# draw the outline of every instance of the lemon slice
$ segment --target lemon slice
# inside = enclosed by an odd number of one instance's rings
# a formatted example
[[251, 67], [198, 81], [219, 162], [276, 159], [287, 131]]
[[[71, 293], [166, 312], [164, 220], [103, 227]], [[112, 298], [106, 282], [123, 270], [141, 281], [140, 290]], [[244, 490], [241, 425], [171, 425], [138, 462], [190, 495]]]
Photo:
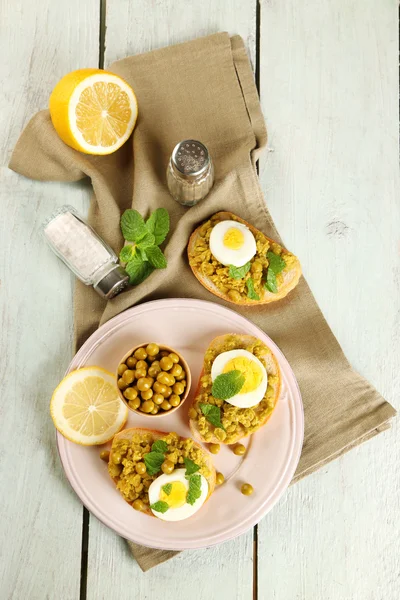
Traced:
[[56, 131], [64, 142], [75, 149], [88, 154], [102, 155], [113, 153], [125, 143], [131, 134], [136, 122], [138, 111], [137, 101], [133, 90], [123, 79], [112, 73], [98, 69], [81, 69], [70, 73], [63, 77], [55, 87], [50, 97], [49, 105], [51, 118]]
[[122, 429], [126, 422], [128, 414], [128, 409], [120, 399], [114, 375], [99, 367], [89, 367], [73, 371], [63, 379], [54, 392], [50, 404], [51, 415], [56, 428], [62, 435], [71, 441], [81, 445], [95, 445], [102, 444], [110, 440]]

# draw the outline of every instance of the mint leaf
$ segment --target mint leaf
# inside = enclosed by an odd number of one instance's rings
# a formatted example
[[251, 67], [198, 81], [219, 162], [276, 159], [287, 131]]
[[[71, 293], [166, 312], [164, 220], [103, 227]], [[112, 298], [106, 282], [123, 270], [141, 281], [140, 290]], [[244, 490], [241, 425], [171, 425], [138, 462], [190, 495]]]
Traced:
[[136, 247], [139, 254], [143, 262], [148, 262], [146, 253], [146, 249], [141, 247], [138, 244]]
[[198, 474], [192, 474], [189, 480], [189, 487], [186, 498], [187, 504], [194, 505], [196, 501], [200, 498], [201, 494], [201, 476]]
[[169, 483], [162, 486], [162, 489], [167, 496], [169, 496], [171, 493], [172, 489], [172, 485], [173, 484]]
[[187, 479], [188, 478], [195, 473], [200, 469], [200, 466], [190, 459], [186, 457], [184, 457], [184, 462], [186, 469], [185, 475]]
[[162, 463], [164, 462], [164, 454], [160, 452], [155, 452], [153, 451], [144, 455], [144, 460], [147, 472], [150, 475], [155, 475], [160, 471]]
[[267, 278], [265, 284], [266, 289], [273, 293], [277, 293], [278, 291], [276, 276], [279, 273], [286, 267], [286, 263], [282, 257], [276, 254], [271, 251], [267, 251], [267, 257], [269, 262], [269, 266], [267, 272]]
[[131, 209], [126, 210], [121, 217], [121, 230], [126, 241], [135, 242], [135, 246], [127, 245], [121, 250], [119, 258], [121, 262], [126, 264], [125, 268], [130, 278], [130, 284], [135, 286], [141, 283], [152, 273], [155, 268], [161, 269], [166, 268], [167, 264], [165, 257], [158, 246], [165, 238], [169, 230], [169, 216], [166, 209], [161, 208], [154, 211], [146, 223], [138, 211]]
[[148, 231], [154, 235], [155, 239], [155, 243], [158, 247], [165, 239], [169, 231], [170, 221], [168, 211], [164, 208], [159, 208], [154, 211], [146, 222], [146, 226]]
[[130, 285], [137, 285], [144, 281], [154, 270], [149, 262], [144, 262], [139, 254], [135, 254], [135, 256], [126, 264], [125, 269], [130, 277]]
[[276, 276], [274, 272], [271, 268], [268, 268], [266, 281], [265, 286], [266, 289], [273, 293], [277, 293], [278, 292]]
[[282, 272], [286, 265], [286, 263], [282, 257], [276, 254], [271, 251], [268, 251], [266, 256], [269, 262], [269, 266], [268, 268], [273, 271], [275, 275], [280, 274], [278, 273]]
[[223, 429], [225, 429], [222, 424], [221, 419], [221, 413], [220, 408], [214, 405], [203, 403], [199, 404], [201, 410], [203, 414], [210, 423], [216, 427]]
[[243, 386], [245, 381], [244, 375], [238, 370], [233, 370], [226, 373], [223, 373], [217, 376], [214, 381], [212, 387], [212, 394], [215, 398], [219, 399], [226, 400], [230, 398], [239, 393]]
[[121, 229], [125, 240], [133, 242], [137, 242], [144, 237], [147, 231], [145, 223], [143, 218], [138, 211], [131, 209], [127, 209], [123, 214], [121, 218]]
[[145, 252], [148, 260], [153, 267], [160, 269], [166, 268], [167, 264], [166, 258], [158, 246], [153, 246], [146, 248]]
[[157, 501], [157, 502], [150, 505], [150, 508], [155, 511], [161, 513], [166, 513], [169, 508], [169, 504], [163, 501]]
[[156, 440], [152, 445], [151, 450], [152, 452], [156, 452], [165, 453], [168, 451], [168, 447], [167, 443], [163, 440]]
[[252, 263], [248, 262], [246, 264], [240, 267], [236, 267], [233, 265], [229, 265], [229, 276], [234, 279], [242, 279], [248, 272], [250, 270], [251, 264]]
[[149, 247], [154, 245], [155, 241], [154, 235], [149, 232], [147, 230], [145, 234], [136, 245], [141, 249], [145, 249]]
[[247, 279], [246, 284], [248, 292], [247, 295], [249, 299], [254, 300], [259, 300], [260, 298], [258, 294], [256, 292], [254, 286], [254, 282], [252, 278], [250, 277], [251, 278]]
[[121, 250], [119, 254], [119, 259], [122, 263], [126, 263], [130, 261], [134, 256], [136, 251], [134, 246], [132, 245], [125, 245]]

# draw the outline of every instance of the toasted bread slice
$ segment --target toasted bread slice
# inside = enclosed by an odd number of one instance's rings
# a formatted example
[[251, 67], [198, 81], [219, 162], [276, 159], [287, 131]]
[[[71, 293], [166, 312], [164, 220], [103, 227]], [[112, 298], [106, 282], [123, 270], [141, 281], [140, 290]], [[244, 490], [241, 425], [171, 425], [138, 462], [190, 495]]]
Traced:
[[[151, 434], [153, 438], [153, 442], [160, 439], [165, 438], [169, 432], [165, 432], [143, 428], [130, 428], [122, 431], [115, 435], [113, 439], [112, 446], [110, 451], [109, 464], [112, 464], [113, 452], [115, 448], [115, 442], [119, 440], [131, 440], [134, 434], [142, 436], [146, 434]], [[216, 472], [213, 464], [211, 455], [199, 444], [193, 440], [194, 444], [201, 452], [205, 464], [209, 471], [209, 475], [205, 476], [209, 487], [207, 499], [211, 496], [215, 488], [216, 482]], [[144, 513], [154, 517], [154, 515], [148, 506], [146, 509], [142, 511]], [[113, 481], [117, 485], [119, 477], [112, 477]], [[159, 473], [153, 477], [155, 479], [161, 474]], [[181, 440], [188, 439], [179, 436]], [[123, 498], [131, 505], [132, 503]], [[180, 465], [181, 469], [185, 465]]]
[[[211, 394], [211, 384], [204, 388], [202, 380], [203, 376], [210, 376], [212, 363], [216, 356], [230, 349], [248, 349], [256, 345], [259, 349], [257, 357], [264, 363], [268, 376], [267, 398], [251, 409], [261, 421], [251, 431], [238, 422], [236, 432], [227, 435], [228, 440], [221, 440], [214, 433], [215, 427], [209, 423], [206, 423], [213, 434], [211, 439], [206, 440], [199, 430], [198, 419], [190, 418], [190, 427], [194, 437], [202, 442], [230, 444], [236, 443], [241, 439], [261, 428], [269, 419], [278, 401], [281, 389], [281, 375], [278, 361], [270, 349], [262, 342], [253, 336], [242, 334], [226, 334], [215, 338], [210, 344], [205, 354], [204, 363], [193, 403], [191, 409], [195, 409], [198, 415], [198, 404], [205, 401], [204, 394]], [[221, 409], [221, 418], [224, 418], [224, 406], [231, 407], [225, 400]], [[242, 416], [248, 409], [236, 409]], [[267, 407], [261, 405], [266, 402]], [[208, 358], [212, 354], [213, 358]]]
[[235, 300], [225, 293], [213, 282], [211, 278], [202, 271], [201, 266], [196, 263], [195, 248], [197, 241], [202, 238], [201, 229], [204, 223], [197, 227], [190, 237], [187, 250], [190, 266], [194, 274], [201, 284], [213, 294], [231, 303], [240, 305], [253, 306], [271, 303], [284, 298], [289, 292], [295, 288], [299, 281], [302, 272], [300, 263], [297, 257], [284, 248], [281, 248], [278, 243], [266, 236], [253, 226], [233, 213], [222, 211], [212, 216], [211, 219], [217, 222], [224, 220], [234, 220], [247, 226], [254, 235], [262, 236], [265, 241], [269, 243], [272, 248], [279, 246], [282, 258], [287, 261], [287, 267], [278, 275], [279, 279], [278, 292], [274, 294], [265, 288], [262, 289], [259, 300], [253, 300], [243, 295], [239, 300]]

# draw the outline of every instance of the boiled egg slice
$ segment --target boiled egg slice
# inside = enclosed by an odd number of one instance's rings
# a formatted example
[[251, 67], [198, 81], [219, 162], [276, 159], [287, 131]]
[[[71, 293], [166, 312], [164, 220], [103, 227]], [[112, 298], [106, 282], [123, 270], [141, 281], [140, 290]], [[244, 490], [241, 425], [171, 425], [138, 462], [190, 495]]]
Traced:
[[264, 366], [258, 358], [248, 351], [240, 349], [220, 353], [215, 359], [212, 365], [211, 372], [212, 382], [219, 375], [235, 370], [239, 371], [243, 374], [245, 381], [239, 393], [230, 398], [225, 401], [234, 406], [241, 408], [247, 408], [255, 406], [264, 398], [268, 384], [268, 377], [267, 372]]
[[[191, 517], [201, 508], [208, 496], [208, 482], [201, 474], [201, 496], [197, 499], [193, 505], [187, 503], [187, 494], [189, 487], [189, 481], [185, 478], [186, 469], [176, 469], [170, 474], [165, 474], [161, 475], [151, 483], [148, 491], [151, 510], [155, 516], [165, 521], [179, 521]], [[168, 510], [165, 512], [159, 512], [151, 508], [151, 506], [157, 503], [159, 500], [168, 504]], [[166, 484], [171, 484], [165, 489]]]
[[211, 232], [209, 243], [211, 252], [217, 261], [225, 266], [232, 265], [236, 267], [240, 267], [246, 264], [257, 253], [256, 241], [252, 233], [245, 225], [232, 220], [224, 220], [214, 226]]

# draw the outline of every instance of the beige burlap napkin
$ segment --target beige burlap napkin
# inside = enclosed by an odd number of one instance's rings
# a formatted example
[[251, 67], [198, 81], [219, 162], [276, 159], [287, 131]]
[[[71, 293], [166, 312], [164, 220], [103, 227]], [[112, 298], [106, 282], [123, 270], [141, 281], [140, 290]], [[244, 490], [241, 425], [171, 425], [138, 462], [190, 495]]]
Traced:
[[[52, 126], [48, 111], [41, 112], [32, 119], [18, 141], [9, 167], [33, 179], [75, 181], [89, 175], [94, 188], [89, 221], [117, 253], [123, 244], [119, 224], [121, 211], [132, 206], [144, 214], [160, 206], [167, 208], [171, 216], [172, 227], [166, 246], [168, 269], [155, 271], [144, 283], [106, 303], [91, 289], [78, 282], [75, 297], [76, 342], [78, 346], [102, 323], [135, 303], [166, 297], [194, 297], [225, 304], [206, 291], [193, 276], [188, 266], [185, 250], [189, 235], [197, 224], [217, 211], [227, 209], [241, 216], [273, 238], [280, 239], [262, 196], [255, 168], [258, 153], [266, 144], [266, 131], [252, 72], [242, 39], [221, 33], [187, 43], [124, 59], [110, 66], [110, 70], [125, 78], [135, 90], [139, 104], [139, 118], [133, 137], [118, 152], [108, 157], [93, 157], [80, 154], [62, 143]], [[303, 278], [296, 289], [285, 299], [273, 304], [256, 308], [238, 308], [239, 312], [261, 327], [280, 347], [291, 364], [300, 385], [305, 411], [305, 435], [303, 451], [295, 478], [297, 480], [386, 428], [395, 411], [366, 380], [353, 371], [318, 307], [306, 282]], [[165, 171], [170, 154], [176, 143], [185, 138], [199, 139], [208, 146], [215, 164], [216, 184], [209, 196], [196, 207], [185, 209], [172, 199], [166, 188]], [[131, 544], [132, 552], [144, 571], [171, 557], [175, 553], [150, 549]]]

